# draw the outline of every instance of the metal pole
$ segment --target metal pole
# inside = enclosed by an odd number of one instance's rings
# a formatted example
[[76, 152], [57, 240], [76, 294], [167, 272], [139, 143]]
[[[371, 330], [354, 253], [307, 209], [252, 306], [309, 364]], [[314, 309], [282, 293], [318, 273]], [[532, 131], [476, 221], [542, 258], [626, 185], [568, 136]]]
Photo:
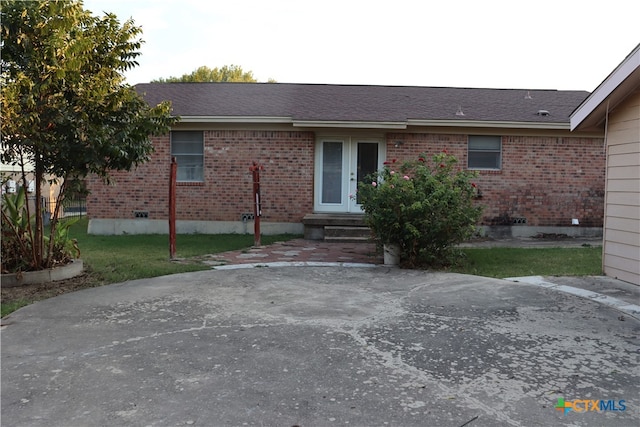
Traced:
[[254, 218], [254, 246], [261, 246], [260, 225], [261, 210], [260, 191], [260, 177], [259, 172], [264, 169], [263, 166], [254, 161], [252, 166], [250, 167], [250, 171], [252, 171], [253, 178]]
[[172, 157], [171, 161], [170, 176], [169, 205], [169, 241], [170, 259], [175, 259], [176, 249], [176, 191], [177, 169], [177, 162], [175, 157]]

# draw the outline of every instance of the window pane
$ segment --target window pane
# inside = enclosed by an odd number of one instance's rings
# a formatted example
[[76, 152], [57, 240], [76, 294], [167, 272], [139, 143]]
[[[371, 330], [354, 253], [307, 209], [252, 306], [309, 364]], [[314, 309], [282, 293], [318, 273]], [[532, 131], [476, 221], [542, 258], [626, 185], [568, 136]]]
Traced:
[[202, 142], [186, 142], [174, 141], [172, 145], [172, 155], [189, 154], [197, 154], [201, 155], [203, 150], [202, 149]]
[[198, 131], [172, 131], [171, 134], [172, 141], [189, 142], [202, 142], [202, 132]]
[[501, 169], [501, 136], [472, 136], [474, 135], [468, 137], [468, 168], [485, 169]]
[[197, 131], [173, 131], [171, 134], [171, 155], [175, 157], [178, 164], [177, 177], [177, 181], [192, 181], [203, 182], [203, 132]]
[[342, 142], [324, 142], [322, 152], [323, 159], [322, 164], [322, 203], [335, 203], [340, 204], [342, 201], [342, 170], [343, 146]]
[[484, 150], [496, 151], [500, 151], [501, 147], [501, 138], [494, 136], [469, 136], [469, 150], [479, 150], [486, 151]]
[[[365, 143], [359, 142], [357, 145], [357, 182], [360, 183], [369, 175], [377, 171], [378, 163], [378, 143]], [[360, 198], [358, 192], [356, 202], [360, 204]]]
[[468, 163], [468, 168], [489, 169], [500, 169], [500, 153], [484, 152], [469, 152]]
[[175, 156], [178, 164], [177, 177], [177, 181], [203, 181], [203, 177], [202, 156]]

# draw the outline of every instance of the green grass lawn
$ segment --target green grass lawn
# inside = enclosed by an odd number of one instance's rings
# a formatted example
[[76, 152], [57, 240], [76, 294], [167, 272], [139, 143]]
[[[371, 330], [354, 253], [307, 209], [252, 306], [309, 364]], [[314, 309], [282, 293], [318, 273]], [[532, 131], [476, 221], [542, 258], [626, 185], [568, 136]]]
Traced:
[[0, 305], [0, 317], [3, 317], [22, 307], [34, 302], [30, 300], [26, 299], [17, 299], [17, 300], [5, 302], [3, 301]]
[[456, 267], [452, 268], [451, 271], [467, 274], [498, 278], [529, 276], [533, 275], [550, 276], [575, 276], [602, 275], [602, 247], [578, 247], [576, 248], [476, 248], [463, 250], [464, 256]]
[[[88, 270], [102, 283], [114, 283], [130, 280], [186, 272], [210, 269], [210, 266], [194, 261], [189, 263], [189, 258], [203, 255], [250, 248], [254, 242], [254, 235], [227, 234], [215, 235], [196, 234], [176, 235], [176, 256], [184, 262], [174, 262], [169, 259], [169, 240], [167, 235], [136, 235], [100, 236], [87, 234], [87, 220], [85, 219], [74, 225], [70, 232], [70, 236], [77, 239], [81, 252], [81, 256]], [[285, 241], [302, 236], [286, 234], [284, 235], [261, 236], [261, 243], [265, 245], [278, 241]]]

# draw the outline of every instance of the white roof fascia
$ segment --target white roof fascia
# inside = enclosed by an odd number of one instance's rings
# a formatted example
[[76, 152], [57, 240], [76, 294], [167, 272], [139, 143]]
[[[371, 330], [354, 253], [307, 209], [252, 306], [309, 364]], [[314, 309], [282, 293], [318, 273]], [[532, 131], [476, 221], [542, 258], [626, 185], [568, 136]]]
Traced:
[[569, 130], [569, 123], [537, 122], [520, 122], [498, 121], [485, 121], [463, 120], [413, 120], [408, 120], [408, 125], [413, 126], [449, 127], [462, 127], [501, 128], [536, 129]]
[[570, 118], [571, 130], [573, 130], [595, 110], [599, 105], [603, 103], [614, 90], [640, 66], [640, 43], [634, 50], [582, 103], [572, 114]]
[[224, 123], [247, 124], [291, 124], [296, 127], [340, 128], [371, 129], [405, 129], [409, 126], [438, 127], [464, 127], [487, 128], [505, 128], [563, 130], [569, 130], [569, 123], [527, 122], [489, 121], [459, 120], [432, 120], [410, 119], [405, 122], [380, 122], [358, 121], [334, 121], [312, 120], [294, 120], [288, 117], [245, 116], [180, 116], [180, 123]]
[[289, 117], [278, 117], [256, 116], [180, 116], [180, 122], [185, 123], [272, 123], [274, 124], [291, 123], [294, 121]]
[[338, 128], [365, 128], [388, 129], [406, 129], [407, 125], [406, 122], [378, 122], [356, 121], [337, 121], [293, 120], [293, 127], [315, 127]]

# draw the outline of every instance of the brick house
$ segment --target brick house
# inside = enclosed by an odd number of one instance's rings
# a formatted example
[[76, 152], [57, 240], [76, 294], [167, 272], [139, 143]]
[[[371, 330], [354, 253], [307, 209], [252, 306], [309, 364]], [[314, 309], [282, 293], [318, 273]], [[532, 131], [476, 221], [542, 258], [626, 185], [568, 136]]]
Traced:
[[182, 118], [169, 135], [153, 136], [155, 150], [149, 162], [130, 172], [115, 172], [111, 187], [92, 177], [87, 181], [91, 194], [87, 201], [90, 234], [167, 233], [170, 158], [175, 155], [178, 161], [177, 206], [178, 232], [189, 233], [253, 232], [245, 214], [253, 212], [251, 165], [256, 160], [265, 166], [261, 175], [262, 231], [266, 234], [284, 232], [303, 233], [312, 238], [323, 238], [320, 217], [344, 218], [344, 222], [362, 217], [360, 207], [353, 198], [358, 180], [378, 168], [387, 159], [411, 159], [422, 153], [435, 154], [445, 149], [459, 159], [461, 167], [477, 170], [482, 204], [486, 206], [481, 226], [490, 235], [530, 236], [542, 232], [559, 232], [572, 235], [601, 235], [603, 222], [604, 178], [603, 131], [570, 132], [569, 115], [589, 94], [583, 91], [531, 90], [255, 83], [161, 83], [135, 86], [151, 105], [170, 99], [174, 114]]

